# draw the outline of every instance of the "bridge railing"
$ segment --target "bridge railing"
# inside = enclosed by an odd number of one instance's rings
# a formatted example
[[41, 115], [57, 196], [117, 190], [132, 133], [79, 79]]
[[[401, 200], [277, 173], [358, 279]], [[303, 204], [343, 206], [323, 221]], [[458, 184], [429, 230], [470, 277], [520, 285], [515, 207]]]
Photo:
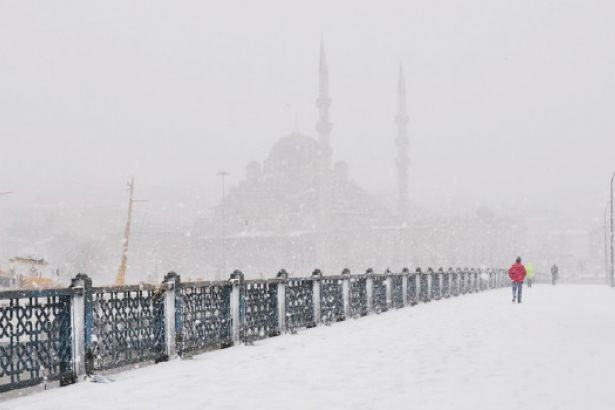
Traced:
[[47, 381], [60, 380], [62, 384], [72, 381], [73, 373], [73, 357], [71, 309], [71, 301], [75, 291], [71, 289], [49, 289], [32, 291], [0, 291], [0, 392], [34, 385]]
[[213, 282], [188, 282], [182, 283], [178, 281], [175, 300], [176, 318], [175, 326], [176, 330], [176, 350], [179, 355], [190, 354], [202, 351], [226, 347], [232, 345], [231, 327], [230, 302], [232, 287], [229, 281]]
[[157, 362], [241, 343], [250, 344], [257, 340], [316, 326], [374, 314], [380, 314], [390, 310], [505, 286], [509, 284], [504, 269], [417, 269], [413, 272], [405, 268], [399, 272], [376, 273], [370, 268], [364, 274], [353, 275], [347, 269], [337, 276], [323, 276], [319, 269], [307, 277], [291, 277], [282, 269], [274, 279], [246, 280], [241, 272], [235, 271], [227, 281], [182, 282], [180, 276], [172, 272], [166, 275], [160, 286], [151, 285], [94, 287], [88, 275], [79, 274], [73, 279], [70, 287], [63, 289], [0, 291], [0, 392], [55, 381], [67, 384], [97, 372], [150, 362]]
[[347, 281], [344, 275], [337, 276], [322, 276], [320, 279], [320, 321], [326, 324], [345, 320], [347, 316], [345, 308], [345, 301], [347, 298]]
[[90, 339], [86, 341], [86, 346], [92, 357], [92, 369], [96, 371], [106, 370], [152, 360], [157, 360], [166, 353], [164, 333], [164, 308], [160, 291], [155, 286], [130, 286], [96, 287], [88, 288], [88, 294], [92, 296], [91, 311], [93, 322]]

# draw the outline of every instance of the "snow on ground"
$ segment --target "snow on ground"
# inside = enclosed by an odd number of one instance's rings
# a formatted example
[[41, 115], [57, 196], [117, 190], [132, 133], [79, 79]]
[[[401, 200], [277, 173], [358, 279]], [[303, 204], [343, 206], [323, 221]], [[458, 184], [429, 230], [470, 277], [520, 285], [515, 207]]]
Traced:
[[615, 290], [605, 286], [564, 285], [560, 286], [540, 285], [524, 290], [525, 298], [522, 304], [512, 304], [508, 288], [436, 302], [342, 323], [260, 341], [253, 346], [241, 346], [202, 354], [191, 360], [177, 360], [112, 375], [115, 383], [105, 384], [87, 382], [0, 402], [0, 409], [213, 409], [447, 409], [615, 409]]

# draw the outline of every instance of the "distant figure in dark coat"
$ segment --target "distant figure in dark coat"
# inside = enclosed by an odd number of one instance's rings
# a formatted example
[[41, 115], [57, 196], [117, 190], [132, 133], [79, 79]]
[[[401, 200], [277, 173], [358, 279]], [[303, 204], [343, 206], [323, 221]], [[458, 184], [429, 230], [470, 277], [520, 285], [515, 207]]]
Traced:
[[557, 265], [553, 264], [551, 268], [552, 280], [552, 285], [556, 285], [557, 279], [558, 281], [558, 273], [559, 271]]
[[526, 270], [521, 262], [521, 258], [517, 256], [516, 263], [512, 265], [508, 272], [510, 278], [512, 282], [512, 287], [513, 297], [512, 301], [514, 304], [515, 300], [519, 303], [521, 303], [523, 282], [527, 274]]

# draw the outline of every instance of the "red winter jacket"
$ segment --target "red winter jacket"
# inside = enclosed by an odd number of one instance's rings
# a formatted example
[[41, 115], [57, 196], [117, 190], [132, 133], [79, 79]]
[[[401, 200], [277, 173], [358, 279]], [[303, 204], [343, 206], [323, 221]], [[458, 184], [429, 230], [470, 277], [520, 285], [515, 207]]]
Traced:
[[514, 263], [511, 267], [508, 272], [509, 276], [513, 282], [519, 282], [519, 283], [523, 282], [525, 277], [527, 273], [525, 268], [523, 264], [519, 263]]

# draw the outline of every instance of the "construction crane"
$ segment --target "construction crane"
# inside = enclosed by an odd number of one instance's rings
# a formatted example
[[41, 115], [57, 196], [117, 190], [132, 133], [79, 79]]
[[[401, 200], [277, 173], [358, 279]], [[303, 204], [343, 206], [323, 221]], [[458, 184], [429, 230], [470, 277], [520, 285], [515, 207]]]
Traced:
[[134, 200], [134, 178], [133, 176], [128, 184], [129, 191], [128, 214], [127, 220], [125, 228], [123, 241], [122, 246], [122, 253], [119, 267], [116, 275], [115, 284], [117, 286], [121, 286], [125, 285], [127, 265], [128, 249], [130, 235], [131, 229], [133, 204], [136, 202], [146, 202], [143, 200]]

